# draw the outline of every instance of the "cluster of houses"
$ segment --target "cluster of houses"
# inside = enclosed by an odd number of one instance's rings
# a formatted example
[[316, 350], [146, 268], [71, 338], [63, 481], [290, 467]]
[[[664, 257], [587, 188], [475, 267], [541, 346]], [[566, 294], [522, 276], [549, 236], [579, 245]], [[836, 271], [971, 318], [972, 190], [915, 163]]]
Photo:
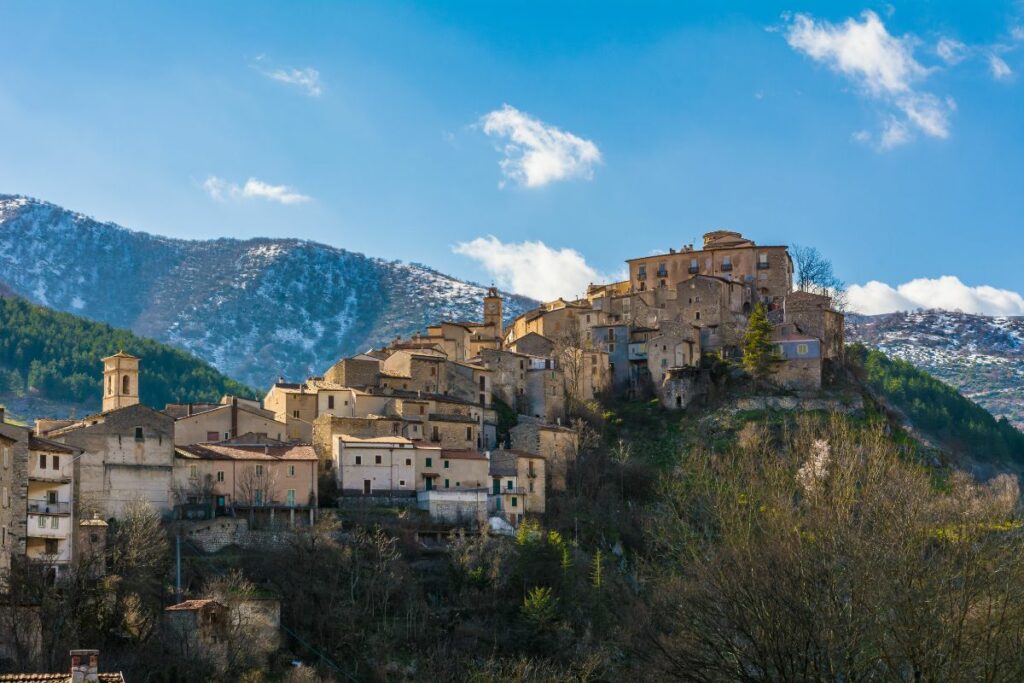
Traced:
[[340, 360], [321, 375], [296, 382], [277, 380], [261, 401], [233, 396], [208, 404], [171, 404], [158, 409], [139, 403], [140, 359], [121, 351], [103, 360], [103, 411], [77, 420], [38, 419], [33, 428], [6, 422], [0, 408], [0, 569], [18, 553], [47, 562], [56, 574], [81, 555], [105, 546], [108, 521], [118, 518], [131, 501], [141, 498], [168, 517], [191, 518], [255, 513], [283, 524], [309, 523], [315, 519], [325, 484], [334, 496], [379, 499], [415, 505], [440, 522], [517, 524], [524, 516], [544, 513], [548, 493], [564, 488], [566, 470], [578, 448], [577, 434], [563, 423], [573, 402], [587, 402], [601, 395], [657, 396], [667, 408], [683, 408], [702, 392], [701, 357], [739, 355], [746, 323], [755, 305], [764, 304], [774, 325], [778, 383], [802, 391], [821, 387], [822, 367], [843, 354], [843, 320], [827, 296], [793, 291], [793, 264], [785, 246], [759, 246], [735, 232], [717, 231], [704, 235], [704, 244], [628, 261], [629, 280], [590, 287], [584, 299], [547, 302], [504, 325], [502, 297], [491, 287], [482, 301], [482, 322], [443, 321], [380, 348]]

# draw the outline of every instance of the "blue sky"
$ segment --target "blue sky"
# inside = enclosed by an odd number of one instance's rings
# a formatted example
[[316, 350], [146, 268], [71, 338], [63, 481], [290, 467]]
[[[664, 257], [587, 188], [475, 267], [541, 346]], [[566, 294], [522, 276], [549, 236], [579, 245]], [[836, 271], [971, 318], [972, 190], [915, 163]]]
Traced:
[[421, 262], [461, 277], [500, 284], [536, 296], [577, 293], [588, 280], [620, 274], [623, 259], [692, 242], [708, 229], [738, 229], [761, 243], [809, 243], [833, 259], [838, 275], [851, 284], [880, 283], [854, 291], [869, 311], [928, 304], [1024, 315], [1022, 269], [1009, 264], [1024, 248], [1024, 6], [1020, 2], [794, 3], [558, 3], [144, 3], [146, 4], [2, 2], [0, 6], [0, 192], [27, 194], [136, 229], [184, 238], [283, 236], [304, 237], [376, 256]]

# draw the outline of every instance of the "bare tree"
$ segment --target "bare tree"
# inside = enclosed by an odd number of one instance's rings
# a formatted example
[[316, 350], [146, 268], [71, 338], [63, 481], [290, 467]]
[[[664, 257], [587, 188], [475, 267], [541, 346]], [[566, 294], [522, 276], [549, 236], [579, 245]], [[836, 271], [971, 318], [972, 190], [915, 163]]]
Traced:
[[255, 521], [255, 508], [269, 505], [273, 503], [277, 487], [277, 475], [276, 470], [266, 465], [255, 464], [247, 467], [239, 479], [237, 486], [239, 501], [248, 507], [250, 524]]
[[791, 251], [796, 267], [796, 290], [829, 296], [832, 300], [832, 306], [837, 310], [845, 310], [847, 305], [846, 284], [835, 275], [832, 263], [814, 247], [794, 245]]

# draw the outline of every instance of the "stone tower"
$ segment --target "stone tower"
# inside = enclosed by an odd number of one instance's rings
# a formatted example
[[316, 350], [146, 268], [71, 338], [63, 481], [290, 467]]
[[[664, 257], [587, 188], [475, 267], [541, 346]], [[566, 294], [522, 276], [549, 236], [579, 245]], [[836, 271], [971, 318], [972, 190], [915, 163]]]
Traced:
[[140, 359], [120, 350], [118, 353], [103, 359], [104, 367], [104, 376], [103, 412], [139, 404], [139, 367]]
[[487, 291], [484, 301], [484, 314], [483, 321], [485, 325], [494, 325], [495, 333], [500, 335], [502, 330], [503, 312], [503, 300], [496, 287], [491, 286]]

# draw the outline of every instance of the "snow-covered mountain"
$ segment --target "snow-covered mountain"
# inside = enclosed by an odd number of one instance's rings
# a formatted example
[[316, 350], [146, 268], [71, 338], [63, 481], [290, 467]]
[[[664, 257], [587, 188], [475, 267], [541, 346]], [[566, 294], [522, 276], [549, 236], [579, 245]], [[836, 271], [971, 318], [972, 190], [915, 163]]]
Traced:
[[938, 310], [932, 310], [871, 316], [847, 316], [847, 341], [858, 341], [909, 362], [953, 386], [997, 417], [1004, 417], [1024, 429], [1024, 317], [991, 317]]
[[[274, 239], [187, 241], [156, 236], [97, 221], [46, 202], [20, 196], [0, 195], [0, 291], [9, 290], [39, 304], [103, 321], [189, 350], [230, 376], [254, 386], [265, 386], [279, 375], [300, 379], [323, 371], [338, 358], [419, 329], [438, 319], [473, 320], [481, 318], [484, 288], [442, 274], [421, 265], [382, 260], [312, 242], [293, 239]], [[505, 314], [515, 316], [536, 303], [522, 297], [506, 295]]]

